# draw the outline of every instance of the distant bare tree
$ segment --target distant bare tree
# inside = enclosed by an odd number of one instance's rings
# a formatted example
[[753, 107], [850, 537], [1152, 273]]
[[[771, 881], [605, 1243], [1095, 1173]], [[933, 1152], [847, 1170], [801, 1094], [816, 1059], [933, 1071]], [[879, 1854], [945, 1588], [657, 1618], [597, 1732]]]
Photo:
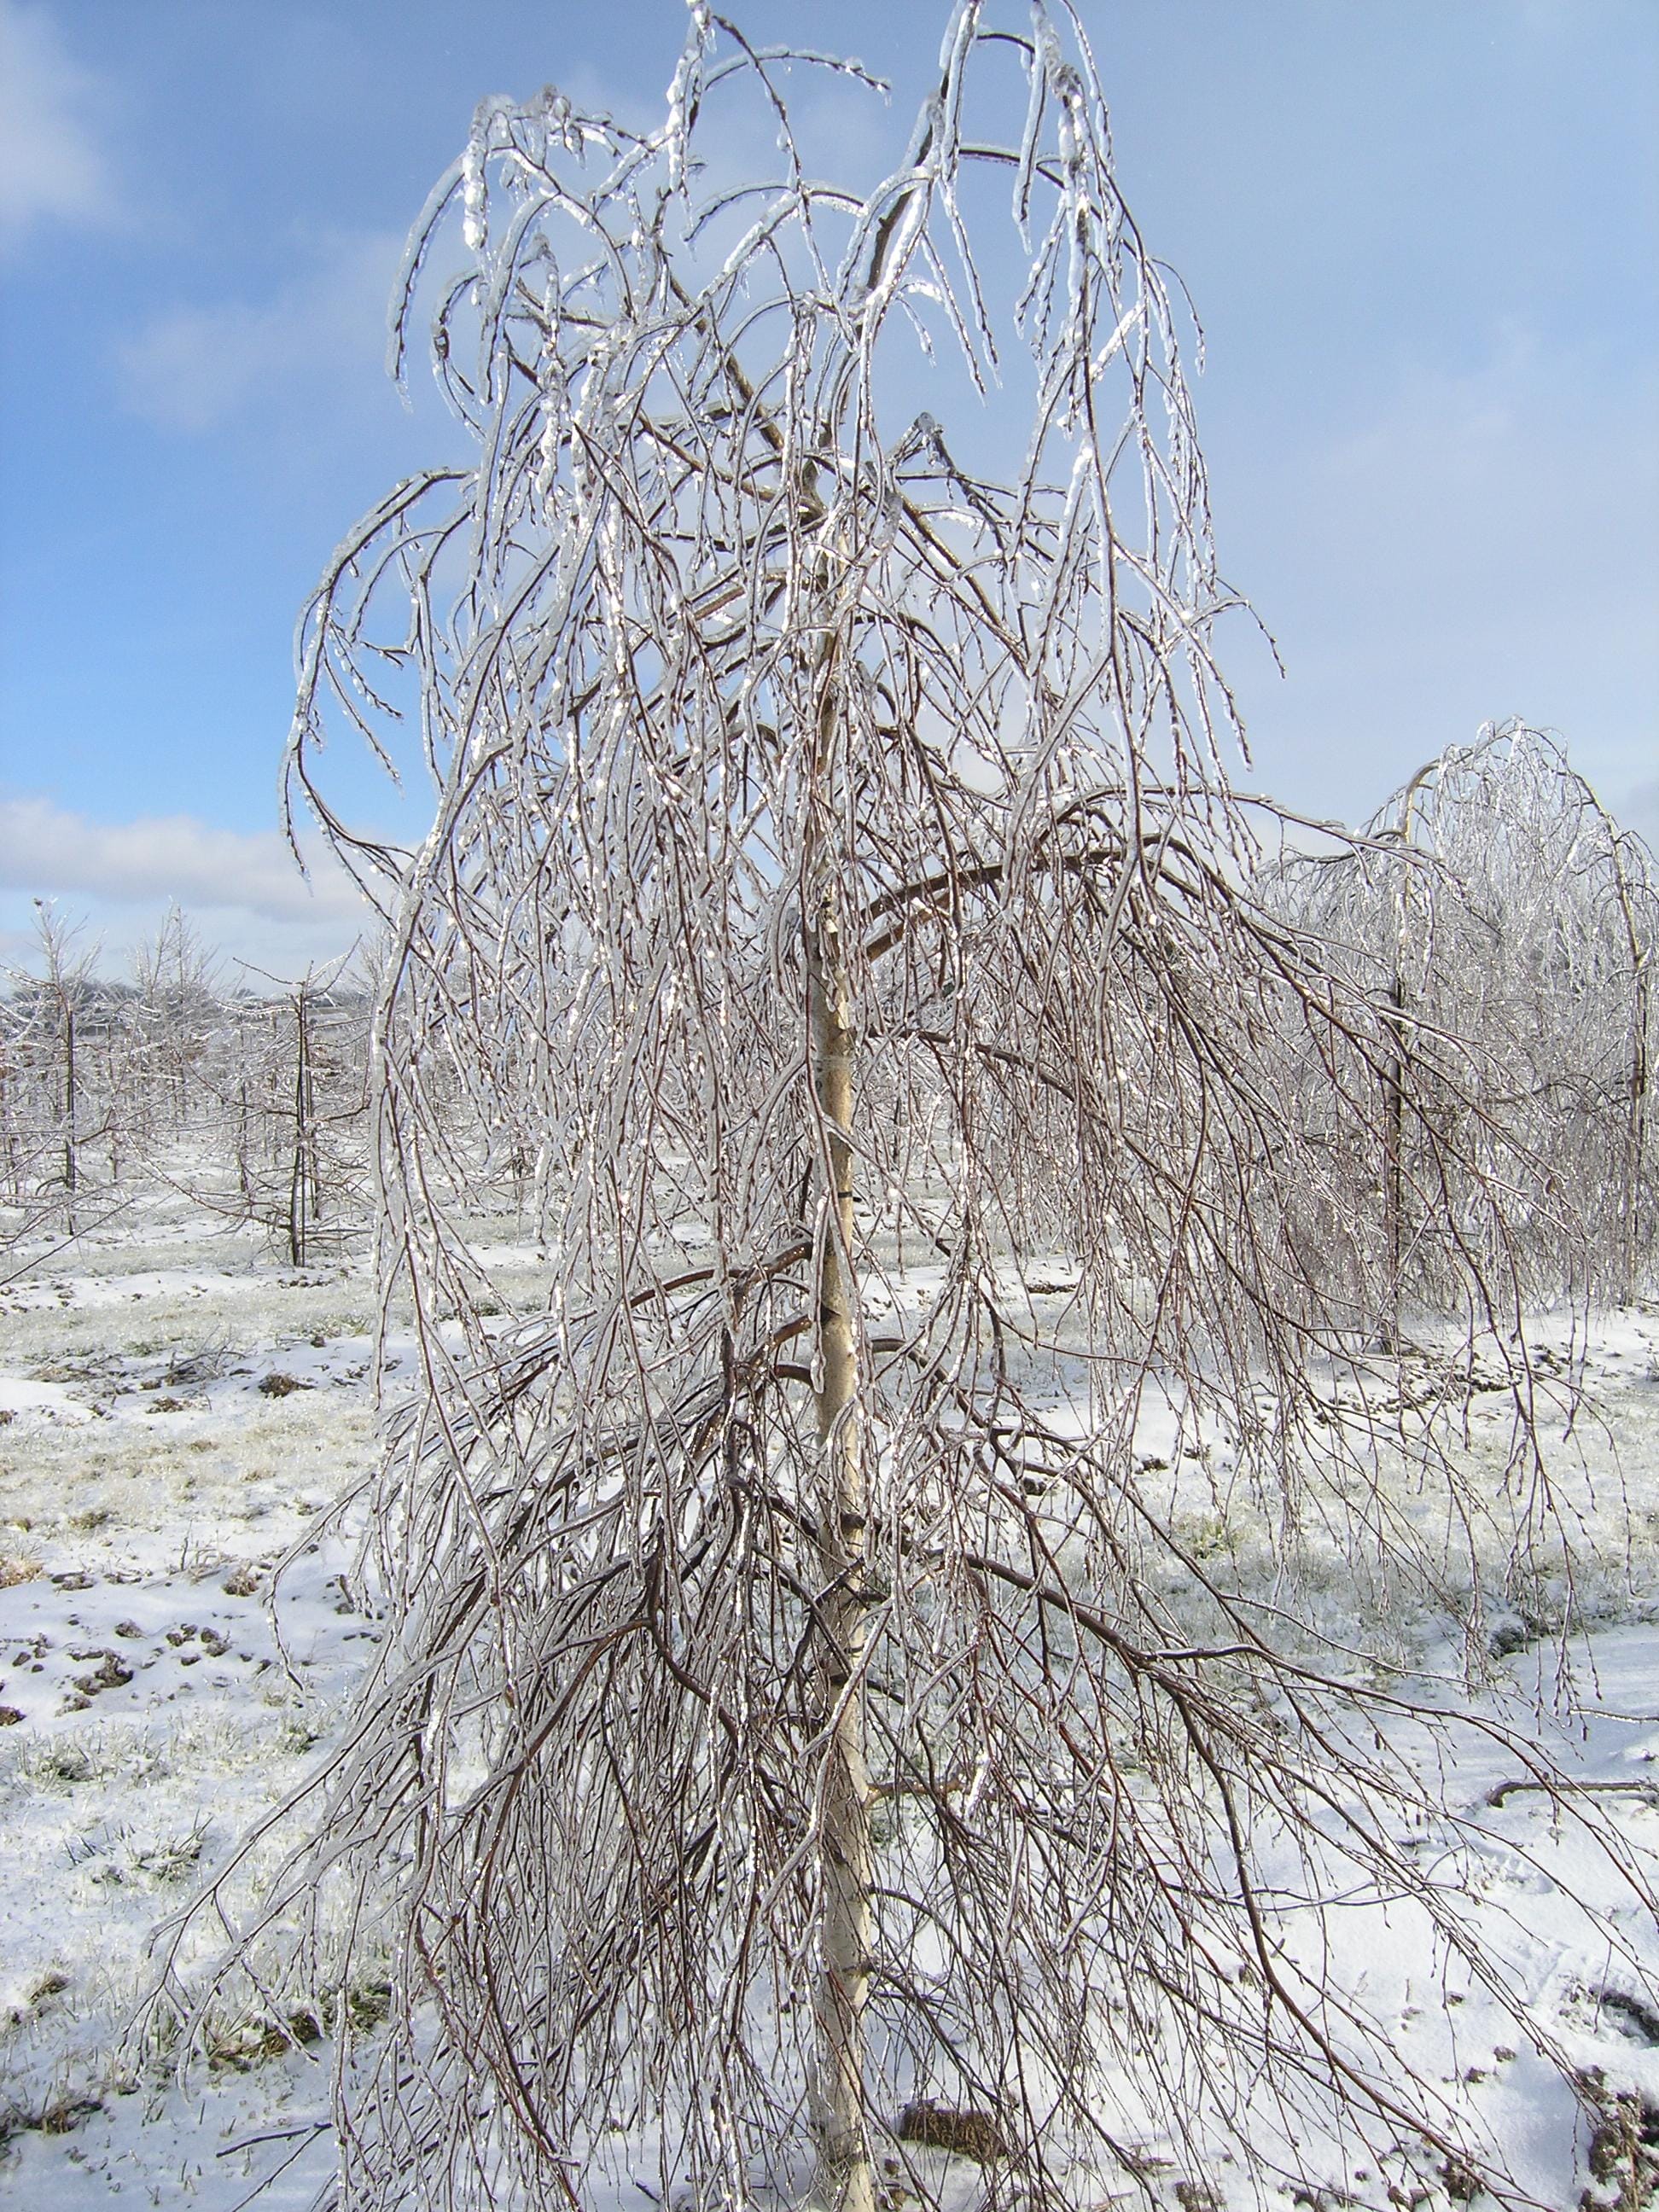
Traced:
[[222, 997], [217, 963], [196, 925], [175, 905], [170, 908], [153, 937], [135, 947], [131, 963], [134, 994], [128, 1022], [135, 1041], [135, 1081], [143, 1088], [146, 1126], [183, 1133], [194, 1113], [212, 1103], [201, 1082], [203, 1066], [222, 1019]]
[[264, 1224], [292, 1266], [306, 1266], [321, 1245], [337, 1248], [342, 1235], [362, 1235], [366, 1217], [363, 1139], [367, 1112], [366, 1003], [360, 988], [341, 988], [344, 960], [319, 971], [309, 967], [297, 980], [283, 979], [251, 968], [248, 972], [278, 988], [276, 994], [232, 1010], [238, 1044], [213, 1076], [234, 1160], [240, 1206], [246, 1217]]
[[[1344, 1162], [1325, 1187], [1344, 1225], [1310, 1221], [1310, 1241], [1344, 1246], [1355, 1285], [1380, 1261], [1380, 1276], [1354, 1296], [1397, 1330], [1402, 1301], [1437, 1311], [1461, 1295], [1456, 1270], [1445, 1273], [1441, 1239], [1419, 1229], [1449, 1212], [1494, 1266], [1505, 1255], [1533, 1297], [1592, 1292], [1633, 1299], [1654, 1260], [1659, 1156], [1649, 1095], [1656, 1044], [1655, 947], [1659, 942], [1659, 872], [1641, 839], [1620, 830], [1550, 736], [1508, 722], [1431, 761], [1378, 811], [1358, 844], [1331, 854], [1297, 855], [1264, 878], [1264, 894], [1300, 927], [1324, 937], [1349, 986], [1381, 1006], [1389, 1041], [1380, 1073], [1382, 1129], [1349, 1049], [1349, 1097], [1316, 1057], [1304, 1060], [1300, 1087], [1310, 1115]], [[1501, 1210], [1486, 1202], [1492, 1189], [1507, 1194]]]
[[9, 970], [0, 1027], [0, 1109], [3, 1113], [6, 1201], [14, 1211], [8, 1242], [51, 1223], [76, 1235], [82, 1194], [82, 1148], [100, 1130], [96, 1089], [88, 1084], [88, 1028], [98, 1030], [93, 970], [98, 948], [85, 942], [83, 927], [63, 917], [51, 902], [36, 899], [34, 961]]
[[[389, 495], [348, 538], [302, 630], [296, 786], [392, 931], [376, 1026], [385, 1295], [412, 1301], [420, 1385], [399, 1418], [374, 1506], [388, 1631], [372, 1680], [303, 1810], [313, 1830], [267, 1894], [253, 1928], [311, 1930], [296, 1971], [348, 1974], [389, 1941], [391, 2021], [365, 2075], [342, 2040], [339, 2121], [351, 2205], [567, 2199], [617, 2130], [644, 2133], [663, 2174], [733, 2204], [770, 2185], [871, 2212], [878, 2155], [974, 2128], [1033, 2200], [1075, 2160], [1121, 2176], [1158, 2114], [1200, 2137], [1333, 2103], [1367, 2129], [1479, 2156], [1356, 1996], [1297, 1953], [1296, 1919], [1341, 1884], [1384, 1884], [1501, 1979], [1407, 1838], [1435, 1788], [1389, 1747], [1410, 1682], [1297, 1619], [1296, 1571], [1333, 1540], [1451, 1604], [1478, 1510], [1443, 1429], [1390, 1413], [1303, 1233], [1308, 1188], [1335, 1189], [1290, 1080], [1304, 1041], [1364, 1065], [1346, 1103], [1374, 1145], [1389, 1015], [1251, 890], [1251, 811], [1230, 793], [1205, 479], [1165, 279], [1117, 185], [1086, 41], [1066, 0], [1038, 0], [1026, 32], [950, 11], [939, 71], [898, 165], [872, 189], [817, 183], [786, 96], [795, 71], [853, 67], [760, 49], [699, 0], [659, 131], [641, 137], [551, 92], [488, 104], [423, 215], [398, 299], [400, 364], [423, 268], [437, 285], [434, 365], [477, 445]], [[431, 835], [411, 859], [352, 832], [318, 780], [318, 748], [338, 721], [390, 757], [411, 706], [437, 797]], [[534, 1139], [544, 1312], [501, 1319], [502, 1300], [464, 1230], [477, 1130]], [[932, 416], [893, 397], [936, 343], [1024, 389], [1032, 434], [1001, 483], [971, 473]], [[1473, 1316], [1518, 1327], [1501, 1190], [1474, 1243], [1431, 1171], [1441, 1124], [1424, 1116], [1413, 1231]], [[1275, 1522], [1279, 1580], [1255, 1592], [1189, 1534], [1204, 1455]], [[700, 157], [757, 109], [779, 173], [706, 196]], [[1510, 1531], [1525, 1543], [1548, 1507], [1540, 1465]], [[981, 249], [1011, 201], [1011, 286]], [[355, 1932], [325, 1970], [330, 1900]]]

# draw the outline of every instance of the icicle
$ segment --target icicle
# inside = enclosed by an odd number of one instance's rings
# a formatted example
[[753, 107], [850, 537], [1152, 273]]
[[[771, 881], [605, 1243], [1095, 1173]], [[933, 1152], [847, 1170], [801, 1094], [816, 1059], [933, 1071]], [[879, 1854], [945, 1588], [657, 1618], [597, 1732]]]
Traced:
[[1036, 173], [1042, 121], [1046, 103], [1046, 71], [1041, 48], [1041, 33], [1046, 24], [1040, 0], [1033, 0], [1034, 36], [1039, 46], [1030, 64], [1030, 94], [1015, 178], [1013, 211], [1023, 247], [1030, 252], [1030, 200]]
[[713, 28], [707, 0], [688, 0], [689, 22], [686, 40], [668, 92], [667, 115], [662, 137], [666, 150], [670, 190], [683, 189], [686, 154], [697, 112], [703, 58], [713, 41]]
[[494, 122], [501, 112], [511, 109], [512, 104], [497, 95], [481, 102], [476, 112], [462, 163], [463, 234], [468, 251], [482, 256], [488, 243], [487, 197], [487, 164]]

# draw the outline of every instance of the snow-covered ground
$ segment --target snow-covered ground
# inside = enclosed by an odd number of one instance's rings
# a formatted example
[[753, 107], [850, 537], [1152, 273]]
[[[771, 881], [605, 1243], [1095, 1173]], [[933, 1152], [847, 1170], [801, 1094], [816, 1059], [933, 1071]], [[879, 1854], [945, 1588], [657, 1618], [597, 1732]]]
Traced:
[[257, 1242], [229, 1238], [179, 1209], [72, 1247], [0, 1288], [0, 2191], [25, 2204], [234, 2203], [246, 2160], [219, 2157], [239, 2114], [257, 2131], [283, 2098], [281, 2064], [241, 2074], [228, 2056], [204, 2105], [137, 2077], [119, 2057], [120, 2031], [144, 1974], [148, 1934], [251, 1821], [296, 1784], [376, 1632], [340, 1585], [344, 1549], [334, 1537], [306, 1553], [285, 1579], [273, 1618], [270, 1572], [374, 1451], [368, 1381], [371, 1291], [359, 1270], [276, 1267]]
[[[378, 1634], [350, 1577], [346, 1533], [306, 1544], [307, 1528], [374, 1460], [369, 1352], [373, 1292], [365, 1262], [289, 1268], [178, 1206], [76, 1243], [0, 1286], [0, 2199], [66, 2212], [123, 2203], [231, 2212], [270, 2177], [261, 2205], [305, 2205], [329, 2169], [327, 2042], [276, 2051], [233, 2022], [188, 2091], [125, 2053], [120, 2031], [146, 1975], [148, 1936], [256, 1819], [299, 1784]], [[1308, 1930], [1324, 1975], [1359, 1996], [1414, 2068], [1496, 2140], [1542, 2206], [1637, 2207], [1659, 2176], [1659, 1929], [1584, 1837], [1581, 1810], [1613, 1822], [1639, 1881], [1659, 1872], [1659, 1310], [1605, 1316], [1592, 1338], [1585, 1371], [1590, 1406], [1560, 1449], [1583, 1535], [1577, 1586], [1540, 1590], [1539, 1611], [1501, 1622], [1491, 1707], [1534, 1732], [1575, 1787], [1555, 1797], [1528, 1785], [1515, 1759], [1469, 1731], [1416, 1747], [1446, 1765], [1447, 1828], [1415, 1839], [1425, 1860], [1455, 1853], [1490, 1942], [1511, 1966], [1529, 2010], [1520, 2025], [1440, 1946], [1418, 1905], [1356, 1895]], [[1460, 2203], [1459, 2179], [1404, 2142], [1391, 2163], [1342, 2165], [1330, 2145], [1285, 2146], [1308, 2176], [1278, 2198], [1287, 2210]], [[1135, 2201], [1200, 2211], [1249, 2201], [1242, 2175], [1219, 2154], [1200, 2173], [1189, 2149], [1148, 2141]], [[485, 1231], [496, 1273], [520, 1262], [532, 1292], [535, 1255], [513, 1249], [509, 1224]], [[966, 2203], [984, 2196], [980, 2169], [955, 2160], [951, 2195]], [[300, 1554], [270, 1603], [272, 1568], [296, 1546]], [[617, 2202], [647, 2212], [651, 2174]], [[1563, 2053], [1577, 2088], [1537, 2046]]]

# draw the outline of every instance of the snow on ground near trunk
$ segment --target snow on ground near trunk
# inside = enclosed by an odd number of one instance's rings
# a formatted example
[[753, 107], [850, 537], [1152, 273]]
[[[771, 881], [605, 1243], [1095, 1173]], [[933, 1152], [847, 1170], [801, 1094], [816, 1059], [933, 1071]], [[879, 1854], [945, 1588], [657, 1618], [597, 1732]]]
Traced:
[[[330, 2169], [326, 2046], [270, 2057], [232, 2045], [191, 2092], [125, 2069], [118, 2030], [144, 1976], [147, 1937], [256, 1818], [299, 1784], [374, 1646], [377, 1626], [359, 1607], [343, 1535], [302, 1551], [269, 1613], [270, 1570], [374, 1455], [369, 1376], [373, 1288], [362, 1265], [287, 1268], [181, 1216], [88, 1239], [0, 1287], [0, 2200], [70, 2212], [122, 2203], [231, 2212], [269, 2175], [261, 2206], [304, 2206]], [[1504, 1656], [1486, 1705], [1535, 1735], [1582, 1795], [1510, 1790], [1523, 1770], [1453, 1717], [1443, 1738], [1403, 1728], [1395, 1748], [1443, 1770], [1448, 1823], [1412, 1840], [1424, 1863], [1455, 1866], [1495, 1948], [1513, 1966], [1534, 2027], [1582, 2075], [1583, 2096], [1439, 1943], [1418, 1906], [1352, 1894], [1308, 1921], [1306, 1952], [1328, 1985], [1357, 1995], [1395, 2036], [1408, 2062], [1499, 2144], [1543, 2205], [1616, 2204], [1618, 2182], [1591, 2179], [1592, 2136], [1659, 2110], [1659, 1937], [1584, 1837], [1582, 1808], [1609, 1816], [1650, 1881], [1659, 1858], [1659, 1317], [1607, 1316], [1587, 1364], [1596, 1415], [1582, 1417], [1569, 1458], [1575, 1515], [1607, 1547], [1581, 1563], [1578, 1592], [1540, 1590], [1537, 1613], [1502, 1623]], [[1287, 2208], [1448, 2206], [1448, 2177], [1409, 2144], [1382, 2163], [1309, 2140], [1281, 2152], [1307, 2179], [1267, 2200]], [[1146, 2141], [1143, 2203], [1218, 2208], [1255, 2201], [1227, 2159]], [[1170, 1464], [1170, 1508], [1249, 1517], [1227, 1495], [1224, 1457], [1165, 1433], [1148, 1419], [1149, 1466]], [[647, 2212], [655, 2162], [617, 2147], [617, 2212]], [[532, 1294], [538, 1254], [495, 1225], [483, 1240]], [[978, 2168], [934, 2158], [948, 2196], [965, 2206], [985, 2199]], [[1332, 1615], [1357, 1601], [1333, 1578]]]

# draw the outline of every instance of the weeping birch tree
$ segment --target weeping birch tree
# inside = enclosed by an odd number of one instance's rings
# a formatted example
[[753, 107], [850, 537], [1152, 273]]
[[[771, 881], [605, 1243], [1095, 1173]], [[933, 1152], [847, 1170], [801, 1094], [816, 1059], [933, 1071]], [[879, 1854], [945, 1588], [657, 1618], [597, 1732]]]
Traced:
[[1340, 1160], [1323, 1186], [1335, 1213], [1306, 1231], [1330, 1253], [1332, 1282], [1346, 1274], [1357, 1305], [1397, 1336], [1403, 1308], [1437, 1312], [1463, 1295], [1435, 1234], [1419, 1241], [1417, 1224], [1449, 1213], [1483, 1249], [1486, 1264], [1518, 1268], [1530, 1297], [1637, 1297], [1654, 1264], [1658, 1164], [1650, 1090], [1656, 1046], [1654, 972], [1659, 904], [1653, 857], [1641, 839], [1617, 824], [1552, 737], [1511, 721], [1435, 757], [1395, 793], [1346, 849], [1297, 856], [1263, 873], [1263, 896], [1322, 940], [1354, 990], [1384, 1009], [1389, 1044], [1370, 1104], [1361, 1057], [1349, 1050], [1342, 1084], [1310, 1054], [1296, 1086], [1313, 1129]]
[[[1076, 10], [1043, 0], [1011, 27], [960, 0], [907, 146], [875, 185], [819, 181], [789, 104], [820, 70], [866, 86], [858, 66], [761, 48], [697, 0], [661, 127], [641, 136], [560, 95], [488, 102], [419, 222], [395, 309], [399, 372], [429, 296], [433, 371], [477, 454], [398, 486], [344, 542], [303, 623], [292, 783], [388, 918], [375, 1069], [385, 1295], [412, 1302], [421, 1364], [371, 1504], [388, 1636], [258, 1926], [312, 1930], [313, 1972], [390, 1949], [392, 2014], [370, 2060], [340, 2060], [343, 2191], [351, 2205], [552, 2202], [616, 2160], [708, 2203], [785, 2192], [866, 2212], [887, 2174], [931, 2194], [930, 2144], [975, 2148], [1034, 2191], [1077, 2169], [1126, 2175], [1156, 2123], [1280, 2159], [1252, 2115], [1317, 2110], [1451, 2154], [1450, 2120], [1358, 2000], [1322, 1984], [1295, 1920], [1345, 1882], [1393, 1883], [1468, 1948], [1458, 1904], [1399, 1840], [1434, 1796], [1369, 1722], [1408, 1697], [1237, 1583], [1182, 1533], [1182, 1469], [1212, 1463], [1285, 1533], [1317, 1524], [1433, 1588], [1446, 1545], [1383, 1489], [1372, 1395], [1331, 1382], [1358, 1353], [1293, 1230], [1289, 1185], [1327, 1172], [1279, 1086], [1303, 1039], [1351, 1038], [1380, 1066], [1387, 1025], [1298, 931], [1249, 896], [1254, 830], [1223, 765], [1236, 733], [1211, 635], [1224, 610], [1183, 362], [1186, 320], [1119, 193], [1100, 87]], [[545, 1303], [513, 1316], [465, 1232], [481, 1130], [532, 1134]], [[390, 762], [412, 727], [436, 794], [431, 835], [409, 856], [356, 834], [330, 799], [322, 741], [355, 727]], [[1027, 402], [1029, 441], [992, 482], [927, 405], [951, 360]], [[1427, 1212], [1419, 1229], [1503, 1312], [1452, 1222]], [[757, 118], [775, 173], [718, 182]], [[323, 1943], [330, 1897], [354, 1931], [343, 1963]], [[1536, 1469], [1512, 1538], [1524, 1544], [1548, 1482]]]

